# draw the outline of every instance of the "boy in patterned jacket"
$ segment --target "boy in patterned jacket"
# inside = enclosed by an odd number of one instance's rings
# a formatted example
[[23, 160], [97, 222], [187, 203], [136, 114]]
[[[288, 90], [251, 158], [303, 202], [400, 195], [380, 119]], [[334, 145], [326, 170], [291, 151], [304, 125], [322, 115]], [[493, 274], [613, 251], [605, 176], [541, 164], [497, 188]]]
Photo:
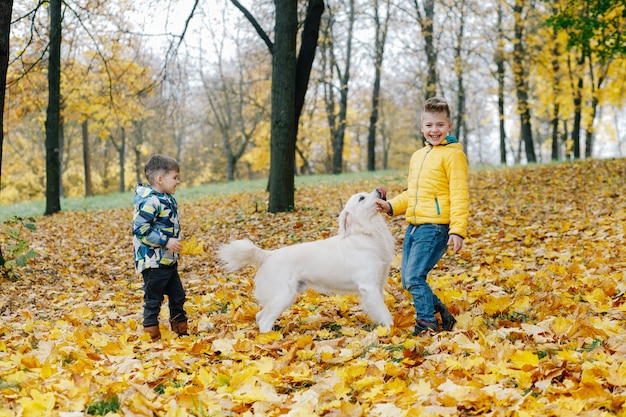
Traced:
[[150, 185], [138, 184], [135, 189], [133, 222], [132, 227], [135, 265], [137, 273], [141, 273], [144, 281], [144, 304], [143, 321], [144, 331], [149, 334], [153, 341], [161, 338], [158, 317], [165, 296], [167, 294], [170, 314], [170, 323], [173, 331], [179, 335], [187, 335], [187, 317], [183, 307], [186, 296], [177, 268], [177, 263], [181, 249], [180, 228], [177, 202], [173, 196], [179, 183], [179, 164], [171, 157], [160, 155], [153, 155], [145, 165], [145, 175]]
[[456, 138], [449, 135], [452, 125], [448, 103], [442, 97], [434, 97], [427, 100], [422, 113], [421, 130], [425, 139], [425, 146], [416, 151], [411, 157], [408, 176], [408, 188], [390, 201], [377, 200], [376, 204], [379, 211], [392, 215], [404, 214], [409, 224], [404, 237], [401, 272], [403, 287], [410, 292], [413, 298], [416, 314], [415, 336], [423, 332], [439, 332], [439, 327], [434, 315], [437, 311], [441, 317], [441, 327], [447, 331], [452, 329], [456, 320], [439, 298], [433, 293], [427, 282], [427, 275], [446, 251], [448, 245], [452, 245], [454, 251], [459, 252], [467, 235], [467, 227], [469, 214], [469, 195], [467, 158]]

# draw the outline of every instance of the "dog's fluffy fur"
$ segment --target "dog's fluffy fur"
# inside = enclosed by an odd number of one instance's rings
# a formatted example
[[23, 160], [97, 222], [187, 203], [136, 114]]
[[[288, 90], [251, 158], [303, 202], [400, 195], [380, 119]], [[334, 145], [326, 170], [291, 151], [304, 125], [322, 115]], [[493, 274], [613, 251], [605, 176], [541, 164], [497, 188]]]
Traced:
[[220, 246], [218, 256], [227, 271], [232, 273], [245, 265], [252, 265], [258, 268], [255, 278], [255, 295], [262, 309], [255, 317], [261, 333], [270, 331], [275, 321], [286, 308], [292, 305], [299, 293], [311, 287], [324, 294], [332, 293], [353, 292], [360, 294], [362, 310], [375, 322], [388, 327], [394, 322], [384, 300], [383, 289], [387, 279], [394, 252], [395, 242], [386, 222], [378, 212], [374, 202], [382, 196], [377, 189], [370, 193], [359, 193], [352, 196], [339, 216], [338, 235], [327, 239], [293, 245], [273, 250], [265, 250], [258, 247], [249, 240], [239, 240]]

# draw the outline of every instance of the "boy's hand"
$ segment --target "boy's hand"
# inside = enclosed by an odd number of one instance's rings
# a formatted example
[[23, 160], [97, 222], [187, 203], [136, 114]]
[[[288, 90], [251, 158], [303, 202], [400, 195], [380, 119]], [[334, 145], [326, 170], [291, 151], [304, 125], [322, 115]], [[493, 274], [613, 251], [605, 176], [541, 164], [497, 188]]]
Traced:
[[391, 211], [390, 206], [388, 202], [382, 199], [376, 199], [375, 202], [376, 207], [378, 211], [388, 214]]
[[174, 238], [169, 238], [165, 246], [166, 248], [167, 249], [173, 252], [178, 253], [181, 251], [182, 247], [182, 243], [181, 243], [180, 239]]
[[457, 253], [462, 249], [463, 245], [464, 239], [457, 235], [453, 234], [449, 236], [448, 245], [452, 244], [454, 252]]

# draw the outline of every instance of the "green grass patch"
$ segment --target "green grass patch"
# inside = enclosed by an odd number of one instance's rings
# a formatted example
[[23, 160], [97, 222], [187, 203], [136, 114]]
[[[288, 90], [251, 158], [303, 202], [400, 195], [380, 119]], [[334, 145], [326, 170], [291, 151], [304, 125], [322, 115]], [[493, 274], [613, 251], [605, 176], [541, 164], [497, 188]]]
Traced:
[[98, 415], [103, 416], [111, 412], [115, 413], [120, 410], [121, 404], [117, 396], [113, 396], [102, 400], [99, 400], [89, 405], [88, 406], [86, 411], [88, 415]]
[[[267, 178], [258, 180], [239, 181], [211, 184], [185, 188], [184, 183], [176, 193], [176, 198], [180, 204], [194, 201], [210, 195], [225, 195], [246, 192], [266, 191], [267, 187]], [[78, 198], [61, 198], [61, 212], [82, 212], [117, 209], [127, 207], [132, 207], [133, 191]], [[323, 175], [301, 176], [295, 177], [296, 190], [301, 187], [308, 187], [323, 184], [366, 180], [379, 181], [379, 185], [384, 185], [391, 180], [400, 179], [405, 180], [406, 173], [402, 171], [376, 171], [372, 172], [347, 173], [339, 175], [327, 174]], [[46, 204], [45, 200], [38, 200], [6, 205], [0, 205], [0, 222], [4, 222], [16, 216], [23, 218], [36, 218], [44, 215]], [[296, 196], [296, 206], [298, 206], [297, 195]], [[258, 204], [264, 205], [265, 201]]]

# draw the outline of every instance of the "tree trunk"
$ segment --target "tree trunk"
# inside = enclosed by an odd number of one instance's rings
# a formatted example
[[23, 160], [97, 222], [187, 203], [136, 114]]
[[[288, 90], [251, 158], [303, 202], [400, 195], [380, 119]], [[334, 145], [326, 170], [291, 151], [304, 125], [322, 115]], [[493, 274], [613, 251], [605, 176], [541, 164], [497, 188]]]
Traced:
[[524, 43], [523, 35], [524, 23], [522, 15], [523, 10], [524, 0], [515, 0], [514, 11], [514, 34], [515, 38], [514, 43], [513, 70], [516, 88], [517, 102], [517, 110], [520, 117], [520, 139], [523, 143], [528, 163], [536, 163], [536, 158], [532, 134], [531, 118], [528, 100], [528, 85], [527, 72], [524, 66], [524, 62], [527, 58]]
[[386, 12], [384, 24], [381, 24], [381, 20], [379, 14], [379, 7], [378, 0], [374, 0], [375, 37], [375, 72], [372, 95], [372, 109], [371, 111], [367, 145], [367, 167], [368, 171], [374, 171], [376, 168], [375, 159], [376, 139], [378, 120], [381, 77], [382, 68], [387, 34], [389, 25], [390, 10], [390, 1], [386, 0]]
[[45, 215], [55, 214], [61, 210], [60, 203], [60, 160], [59, 137], [60, 111], [60, 65], [61, 53], [60, 53], [62, 37], [61, 28], [61, 22], [62, 18], [61, 11], [62, 0], [50, 0], [50, 38], [49, 57], [48, 80], [48, 90], [49, 94], [48, 99], [47, 116], [45, 124], [46, 130], [46, 202]]
[[64, 104], [62, 98], [60, 102], [59, 119], [59, 140], [58, 144], [59, 154], [59, 197], [62, 198], [64, 197], [64, 190], [62, 178], [63, 178], [63, 173], [67, 167], [64, 164], [65, 151], [64, 120], [63, 113], [64, 115]]
[[335, 109], [334, 78], [336, 64], [333, 51], [334, 45], [332, 34], [332, 15], [329, 14], [328, 23], [326, 24], [324, 32], [324, 37], [327, 41], [322, 44], [321, 63], [321, 71], [325, 80], [323, 83], [323, 93], [329, 131], [329, 141], [328, 152], [326, 152], [325, 166], [326, 172], [332, 172], [332, 150], [337, 129]]
[[355, 11], [354, 0], [350, 0], [349, 21], [349, 25], [347, 37], [346, 58], [344, 74], [339, 76], [339, 80], [341, 84], [337, 131], [333, 139], [333, 161], [332, 170], [333, 174], [340, 174], [343, 170], [343, 150], [344, 148], [347, 112], [351, 61], [352, 42], [353, 38], [352, 36], [355, 18]]
[[[0, 182], [2, 177], [2, 163], [3, 151], [4, 129], [4, 111], [6, 87], [6, 78], [8, 69], [9, 53], [10, 25], [12, 13], [13, 0], [0, 0]], [[0, 247], [0, 266], [4, 265], [6, 261], [2, 254], [2, 251]]]
[[[582, 93], [584, 85], [584, 80], [582, 75], [580, 75], [582, 65], [584, 62], [584, 55], [581, 51], [581, 54], [577, 61], [578, 66], [576, 72], [573, 72], [570, 59], [568, 59], [570, 78], [572, 81], [572, 90], [574, 95], [573, 99], [574, 109], [574, 123], [572, 129], [573, 155], [575, 159], [580, 159], [581, 154], [580, 149], [580, 134], [582, 115]], [[575, 86], [573, 82], [575, 76], [578, 80]]]
[[554, 93], [553, 116], [551, 121], [552, 127], [552, 136], [551, 157], [552, 161], [559, 161], [559, 143], [558, 139], [559, 135], [558, 126], [559, 128], [560, 107], [558, 101], [561, 91], [559, 84], [559, 65], [557, 57], [558, 57], [558, 52], [555, 46], [554, 56], [556, 57], [552, 60], [552, 65], [554, 73], [553, 84], [554, 82]]
[[425, 90], [425, 100], [437, 94], [438, 79], [437, 62], [437, 51], [434, 42], [434, 14], [435, 0], [423, 0], [423, 8], [418, 0], [414, 0], [414, 4], [419, 24], [421, 28], [425, 43], [425, 48], [427, 63], [427, 76]]
[[463, 64], [463, 47], [465, 15], [465, 2], [464, 0], [456, 4], [458, 5], [460, 20], [457, 30], [457, 42], [454, 49], [455, 59], [455, 71], [457, 79], [457, 104], [456, 119], [453, 125], [455, 135], [463, 145], [465, 149], [467, 145], [462, 139], [462, 137], [465, 133], [465, 107], [466, 101], [464, 85], [464, 70], [465, 66]]
[[268, 188], [270, 194], [268, 212], [288, 211], [294, 209], [294, 196], [295, 154], [299, 116], [303, 105], [318, 40], [319, 28], [324, 7], [324, 0], [310, 0], [303, 30], [300, 54], [296, 60], [297, 12], [297, 2], [286, 0], [275, 0], [275, 40], [273, 44], [251, 14], [236, 0], [230, 0], [241, 11], [267, 45], [272, 57], [272, 117], [270, 148], [270, 169]]
[[[561, 133], [561, 142], [565, 144], [566, 144], [569, 138], [569, 133], [567, 120], [563, 120], [563, 129]], [[569, 149], [565, 148], [565, 159], [570, 160], [572, 156], [571, 153], [571, 149]]]
[[558, 142], [559, 133], [558, 129], [559, 125], [559, 103], [555, 101], [553, 109], [553, 116], [551, 122], [552, 128], [552, 132], [551, 139], [552, 137], [551, 156], [551, 161], [559, 161], [559, 140]]
[[498, 2], [497, 17], [498, 46], [495, 51], [496, 75], [498, 86], [498, 103], [499, 125], [500, 151], [500, 161], [501, 165], [506, 165], [507, 161], [506, 139], [504, 98], [505, 94], [505, 71], [504, 48], [504, 37], [502, 24], [503, 12], [501, 2]]
[[[558, 43], [555, 44], [553, 51], [552, 67], [553, 73], [553, 113], [551, 123], [552, 127], [551, 142], [551, 161], [557, 161], [560, 159], [559, 144], [559, 125], [560, 111], [559, 98], [562, 93], [560, 83], [560, 72], [559, 57], [561, 53]], [[553, 31], [555, 41], [557, 38], [557, 31], [555, 28]], [[551, 12], [556, 13], [557, 11], [554, 7]]]
[[10, 27], [12, 12], [13, 0], [0, 0], [0, 181], [2, 177], [2, 161], [3, 151], [4, 129], [4, 115], [6, 88], [6, 84], [8, 68], [9, 54]]
[[301, 37], [301, 45], [297, 60], [296, 75], [295, 112], [296, 120], [299, 120], [304, 103], [308, 84], [318, 42], [321, 19], [324, 9], [324, 0], [310, 0], [308, 5], [306, 17]]
[[133, 138], [134, 167], [135, 177], [135, 182], [138, 184], [143, 182], [143, 167], [141, 161], [141, 155], [140, 146], [143, 141], [143, 121], [133, 122], [135, 126]]
[[275, 39], [272, 58], [272, 104], [270, 148], [269, 211], [273, 213], [294, 210], [294, 171], [296, 134], [297, 130], [295, 112], [296, 62], [297, 10], [297, 2], [290, 0], [275, 0], [276, 17], [275, 26]]
[[120, 180], [119, 185], [119, 192], [122, 193], [125, 191], [125, 158], [126, 136], [126, 132], [125, 128], [121, 128], [121, 144], [118, 150], [119, 159], [118, 157], [120, 174], [119, 176]]
[[594, 139], [594, 130], [593, 126], [597, 114], [597, 110], [599, 101], [598, 96], [598, 91], [600, 91], [608, 73], [611, 61], [607, 61], [604, 65], [599, 68], [600, 73], [596, 78], [596, 72], [594, 69], [593, 58], [590, 54], [588, 57], [589, 68], [589, 72], [591, 80], [592, 95], [591, 110], [591, 114], [586, 127], [585, 146], [585, 157], [590, 159], [593, 155]]
[[594, 96], [592, 100], [591, 109], [591, 113], [585, 131], [585, 158], [592, 158], [593, 154], [593, 145], [594, 133], [593, 135], [594, 130], [593, 126], [594, 122], [597, 112], [598, 99]]

